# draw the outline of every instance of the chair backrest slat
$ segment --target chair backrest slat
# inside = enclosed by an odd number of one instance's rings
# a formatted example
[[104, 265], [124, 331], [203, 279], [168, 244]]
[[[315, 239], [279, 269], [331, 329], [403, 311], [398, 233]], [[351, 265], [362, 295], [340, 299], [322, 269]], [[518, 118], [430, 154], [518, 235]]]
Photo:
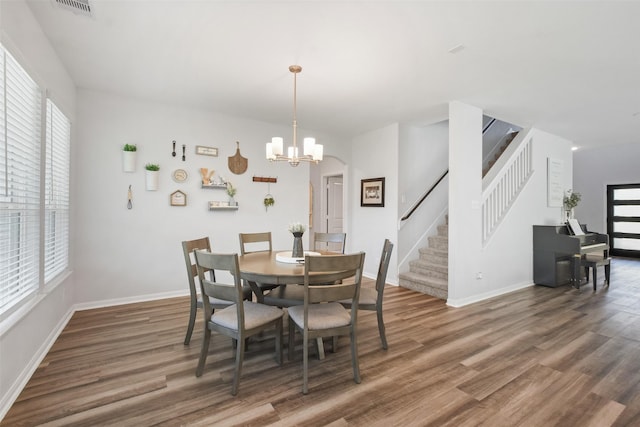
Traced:
[[[336, 301], [347, 299], [355, 299], [357, 302], [362, 276], [362, 271], [364, 260], [364, 252], [354, 254], [343, 255], [305, 256], [305, 276], [304, 280], [305, 290], [305, 296], [308, 303]], [[347, 283], [334, 283], [327, 285], [313, 285], [314, 282], [329, 283], [349, 278], [354, 277], [353, 282]]]
[[[237, 254], [218, 254], [200, 250], [195, 250], [195, 256], [202, 293], [207, 296], [224, 300], [230, 301], [241, 306], [243, 301], [243, 294], [240, 276]], [[231, 273], [233, 278], [233, 284], [223, 283], [212, 280], [208, 280], [203, 274], [208, 270], [227, 271]], [[203, 298], [204, 305], [208, 305], [208, 299]]]
[[338, 253], [344, 254], [345, 249], [346, 237], [346, 233], [324, 233], [316, 232], [313, 236], [313, 242], [312, 246], [314, 251], [315, 250], [332, 251]]
[[[272, 251], [271, 232], [261, 232], [259, 233], [240, 233], [239, 238], [241, 255], [245, 255], [246, 253], [266, 251]], [[254, 249], [258, 247], [261, 249]]]

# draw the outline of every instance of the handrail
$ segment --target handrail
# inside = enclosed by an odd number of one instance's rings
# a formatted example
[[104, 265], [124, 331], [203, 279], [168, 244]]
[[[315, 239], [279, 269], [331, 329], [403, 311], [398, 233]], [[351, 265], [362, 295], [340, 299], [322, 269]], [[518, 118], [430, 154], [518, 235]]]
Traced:
[[493, 117], [492, 120], [483, 128], [482, 133], [484, 134], [496, 121], [495, 117], [494, 119]]
[[429, 195], [444, 178], [448, 174], [449, 170], [447, 169], [442, 175], [431, 187], [420, 199], [419, 201], [415, 203], [408, 213], [404, 215], [401, 219], [401, 221], [403, 221], [407, 220], [420, 205]]

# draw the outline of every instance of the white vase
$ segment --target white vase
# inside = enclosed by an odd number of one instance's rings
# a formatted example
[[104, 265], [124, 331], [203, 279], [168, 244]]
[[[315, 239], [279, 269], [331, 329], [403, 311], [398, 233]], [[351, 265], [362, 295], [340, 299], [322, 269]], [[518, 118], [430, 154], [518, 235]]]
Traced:
[[135, 172], [136, 170], [136, 156], [137, 152], [133, 151], [122, 151], [123, 172]]
[[154, 171], [146, 170], [146, 190], [149, 191], [157, 191], [158, 187], [159, 177], [159, 171]]

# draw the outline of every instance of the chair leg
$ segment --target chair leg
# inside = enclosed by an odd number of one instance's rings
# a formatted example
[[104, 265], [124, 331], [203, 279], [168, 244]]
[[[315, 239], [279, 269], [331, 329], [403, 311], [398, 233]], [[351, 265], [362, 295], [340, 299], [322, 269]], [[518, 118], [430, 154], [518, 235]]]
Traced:
[[352, 365], [354, 377], [354, 382], [358, 384], [361, 382], [359, 367], [358, 355], [357, 342], [355, 326], [354, 328], [353, 326], [350, 332], [351, 343], [351, 347]]
[[593, 283], [594, 291], [596, 290], [597, 278], [597, 265], [594, 265], [593, 268]]
[[188, 345], [190, 342], [196, 319], [196, 314], [197, 308], [195, 304], [191, 304], [189, 321], [187, 331], [184, 342], [184, 345]]
[[308, 394], [308, 333], [305, 331], [303, 331], [303, 386], [302, 390], [303, 394]]
[[283, 334], [283, 320], [281, 317], [276, 323], [276, 333], [275, 340], [276, 350], [275, 348], [276, 356], [276, 360], [279, 366], [282, 366], [283, 362], [282, 346]]
[[209, 344], [211, 335], [211, 330], [205, 327], [200, 356], [199, 361], [196, 372], [196, 377], [200, 377], [202, 374], [206, 360], [209, 348]]
[[377, 314], [377, 319], [378, 323], [379, 333], [382, 344], [382, 348], [385, 350], [389, 349], [388, 348], [385, 331], [385, 327], [383, 319], [383, 314], [381, 309], [377, 309], [379, 310], [376, 310]]
[[318, 358], [319, 360], [323, 360], [325, 357], [324, 347], [323, 338], [319, 337], [316, 340], [316, 347]]
[[609, 286], [610, 282], [610, 264], [605, 264], [604, 269], [605, 269], [605, 273], [606, 285]]
[[288, 340], [288, 357], [289, 361], [293, 360], [294, 355], [295, 335], [295, 326], [294, 322], [290, 319], [289, 320], [289, 326], [288, 331], [289, 329]]
[[236, 364], [234, 377], [231, 395], [236, 396], [237, 395], [239, 386], [239, 380], [241, 375], [246, 339], [237, 339], [238, 347], [236, 351]]

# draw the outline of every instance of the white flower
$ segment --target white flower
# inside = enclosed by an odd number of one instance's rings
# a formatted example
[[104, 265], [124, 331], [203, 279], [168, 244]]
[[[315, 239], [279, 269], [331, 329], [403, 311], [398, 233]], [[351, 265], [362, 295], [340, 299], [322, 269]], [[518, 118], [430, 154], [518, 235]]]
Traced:
[[299, 222], [296, 222], [289, 224], [288, 229], [291, 233], [304, 233], [306, 229], [305, 225]]

